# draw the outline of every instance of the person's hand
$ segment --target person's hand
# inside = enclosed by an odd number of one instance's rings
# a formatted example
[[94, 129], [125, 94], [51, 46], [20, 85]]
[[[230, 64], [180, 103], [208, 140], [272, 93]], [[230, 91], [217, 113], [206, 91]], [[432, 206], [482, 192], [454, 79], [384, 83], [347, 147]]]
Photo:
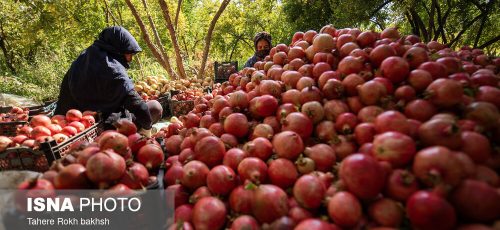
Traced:
[[143, 129], [141, 129], [137, 132], [144, 136], [148, 137], [149, 139], [152, 135], [152, 131], [151, 129], [147, 130]]

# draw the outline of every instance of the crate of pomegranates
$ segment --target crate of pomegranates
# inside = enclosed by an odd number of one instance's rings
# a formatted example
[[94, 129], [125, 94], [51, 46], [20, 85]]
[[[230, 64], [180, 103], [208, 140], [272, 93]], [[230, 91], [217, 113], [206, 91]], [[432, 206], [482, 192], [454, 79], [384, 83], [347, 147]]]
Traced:
[[232, 73], [236, 73], [238, 70], [238, 62], [236, 61], [231, 61], [227, 62], [215, 62], [214, 67], [215, 73], [215, 77], [214, 82], [217, 83], [228, 81], [229, 77]]
[[170, 106], [171, 114], [172, 116], [176, 116], [176, 117], [187, 114], [188, 113], [194, 108], [194, 100], [171, 100]]
[[0, 135], [0, 170], [21, 170], [46, 171], [53, 161], [62, 157], [66, 154], [72, 144], [82, 141], [92, 141], [103, 131], [103, 124], [99, 118], [100, 116], [94, 112], [84, 112], [83, 114], [77, 110], [71, 110], [65, 115], [57, 115], [50, 117], [42, 114], [33, 116], [28, 124], [26, 121], [22, 126], [17, 126], [15, 132], [10, 135]]
[[4, 113], [0, 113], [0, 135], [3, 136], [15, 136], [17, 129], [21, 126], [27, 123], [29, 116], [29, 110], [27, 109], [22, 109], [18, 107], [12, 107], [12, 108]]

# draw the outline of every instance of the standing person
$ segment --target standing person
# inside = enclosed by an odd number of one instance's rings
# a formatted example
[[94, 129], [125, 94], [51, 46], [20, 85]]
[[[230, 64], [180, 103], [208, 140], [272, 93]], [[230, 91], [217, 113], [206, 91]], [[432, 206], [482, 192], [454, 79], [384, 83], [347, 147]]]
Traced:
[[255, 54], [250, 58], [246, 62], [244, 67], [253, 67], [256, 62], [264, 60], [264, 59], [269, 53], [272, 46], [272, 38], [270, 34], [264, 31], [257, 33], [254, 38]]
[[134, 37], [123, 27], [114, 26], [106, 28], [102, 31], [92, 45], [85, 49], [73, 63], [63, 79], [61, 84], [59, 97], [55, 113], [64, 115], [69, 109], [77, 109], [81, 111], [89, 110], [101, 112], [106, 124], [111, 124], [120, 117], [128, 118], [134, 121], [138, 128], [143, 131], [152, 129], [152, 124], [156, 122], [161, 118], [162, 108], [158, 101], [150, 101], [147, 103], [143, 101], [139, 94], [135, 91], [134, 86], [126, 71], [134, 55], [142, 51]]

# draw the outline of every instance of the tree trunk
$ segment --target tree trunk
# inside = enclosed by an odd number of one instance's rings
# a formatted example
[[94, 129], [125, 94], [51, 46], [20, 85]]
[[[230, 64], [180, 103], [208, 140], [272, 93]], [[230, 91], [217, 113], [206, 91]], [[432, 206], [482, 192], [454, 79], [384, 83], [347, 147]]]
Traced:
[[186, 78], [186, 74], [183, 63], [180, 50], [176, 36], [176, 33], [173, 27], [167, 3], [163, 0], [159, 0], [160, 7], [161, 7], [164, 18], [167, 24], [167, 26], [171, 39], [176, 57], [177, 70], [180, 78], [184, 79]]
[[0, 48], [2, 51], [4, 55], [7, 67], [10, 69], [13, 74], [16, 74], [17, 72], [13, 64], [13, 56], [11, 52], [10, 55], [5, 41], [6, 37], [4, 31], [2, 22], [0, 20]]
[[178, 25], [178, 20], [181, 8], [182, 2], [182, 0], [178, 0], [177, 8], [175, 18], [175, 22], [174, 20], [175, 24], [174, 24], [175, 26], [175, 31], [177, 31]]
[[165, 61], [162, 57], [158, 50], [152, 42], [151, 42], [148, 31], [147, 31], [145, 26], [142, 20], [135, 7], [131, 2], [130, 0], [125, 0], [134, 17], [136, 21], [139, 25], [142, 35], [147, 45], [156, 59], [165, 70], [168, 71], [168, 67]]
[[439, 28], [438, 26], [437, 32], [434, 37], [434, 41], [435, 40], [441, 35], [443, 40], [443, 44], [446, 44], [447, 42], [447, 38], [445, 33], [444, 28], [446, 24], [447, 19], [450, 13], [452, 8], [453, 8], [451, 0], [447, 0], [447, 3], [448, 7], [443, 17], [439, 23]]
[[108, 21], [108, 15], [111, 16], [112, 19], [115, 24], [115, 25], [119, 25], [119, 24], [115, 17], [112, 13], [108, 5], [107, 0], [103, 0], [105, 5], [105, 9], [107, 13], [106, 12], [107, 23]]
[[211, 22], [207, 34], [205, 38], [205, 45], [200, 70], [198, 76], [201, 80], [204, 76], [205, 69], [209, 51], [213, 31], [218, 20], [220, 16], [224, 11], [227, 6], [230, 2], [230, 0], [223, 0], [217, 12]]
[[147, 15], [149, 23], [154, 35], [155, 41], [157, 46], [160, 50], [162, 58], [164, 61], [167, 68], [166, 70], [171, 79], [177, 79], [178, 77], [173, 70], [170, 63], [170, 60], [167, 53], [166, 52], [159, 36], [159, 34], [157, 30], [153, 20], [149, 12], [149, 9], [147, 4], [147, 0], [142, 0], [143, 5]]

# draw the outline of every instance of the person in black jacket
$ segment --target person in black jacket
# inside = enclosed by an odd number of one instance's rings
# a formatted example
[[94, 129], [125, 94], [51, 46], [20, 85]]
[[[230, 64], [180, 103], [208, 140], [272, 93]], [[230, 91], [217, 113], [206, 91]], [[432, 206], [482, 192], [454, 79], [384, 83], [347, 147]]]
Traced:
[[268, 55], [269, 55], [271, 47], [272, 47], [272, 38], [270, 34], [266, 32], [263, 31], [256, 34], [254, 38], [255, 54], [250, 58], [246, 62], [244, 67], [253, 67], [256, 62], [264, 60], [264, 58]]
[[102, 31], [92, 45], [83, 51], [73, 63], [64, 77], [60, 88], [60, 92], [55, 114], [64, 114], [70, 109], [98, 111], [102, 113], [102, 118], [109, 124], [121, 117], [127, 117], [133, 120], [139, 129], [146, 130], [150, 130], [153, 124], [161, 118], [162, 107], [157, 101], [144, 102], [140, 96], [134, 89], [134, 85], [126, 71], [129, 67], [133, 55], [142, 51], [134, 37], [125, 28], [116, 26], [106, 28]]

